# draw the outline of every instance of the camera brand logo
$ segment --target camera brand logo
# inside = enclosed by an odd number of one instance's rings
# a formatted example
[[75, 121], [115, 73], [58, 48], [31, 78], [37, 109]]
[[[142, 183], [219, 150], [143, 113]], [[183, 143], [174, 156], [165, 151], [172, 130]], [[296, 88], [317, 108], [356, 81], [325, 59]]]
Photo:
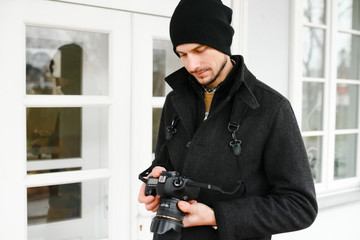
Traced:
[[166, 203], [162, 203], [161, 206], [161, 207], [168, 208], [170, 207], [170, 204]]
[[159, 180], [160, 183], [165, 183], [166, 179], [166, 176], [160, 175]]

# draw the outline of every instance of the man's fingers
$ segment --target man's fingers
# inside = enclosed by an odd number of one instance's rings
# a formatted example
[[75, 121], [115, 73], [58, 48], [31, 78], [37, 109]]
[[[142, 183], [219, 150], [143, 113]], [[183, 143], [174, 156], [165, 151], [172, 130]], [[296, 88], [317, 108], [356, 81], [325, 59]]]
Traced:
[[153, 201], [150, 202], [145, 204], [145, 208], [149, 211], [153, 211], [153, 212], [157, 211], [160, 200], [160, 197], [156, 196], [153, 200]]
[[139, 194], [138, 196], [138, 200], [140, 203], [144, 203], [146, 197], [145, 194], [145, 185], [146, 187], [145, 183], [143, 183], [140, 188]]
[[167, 170], [163, 167], [157, 166], [158, 167], [154, 167], [151, 173], [151, 177], [152, 176], [156, 178], [158, 178], [161, 174], [162, 171], [166, 171]]
[[191, 205], [189, 202], [183, 201], [179, 201], [178, 204], [179, 209], [183, 212], [188, 213], [192, 212], [191, 211], [192, 206]]
[[145, 183], [141, 186], [138, 197], [138, 201], [141, 203], [143, 203], [147, 204], [154, 201], [155, 197], [151, 195], [147, 196], [145, 196]]
[[[151, 195], [147, 196], [145, 196], [145, 189], [146, 185], [147, 184], [143, 183], [140, 188], [139, 194], [138, 197], [138, 201], [141, 203], [145, 203], [145, 207], [148, 211], [152, 211], [155, 212], [158, 210], [160, 199], [159, 195], [155, 197]], [[151, 176], [157, 178], [161, 175], [162, 171], [166, 171], [167, 170], [163, 167], [157, 166], [158, 167], [154, 167], [151, 173], [148, 177]]]

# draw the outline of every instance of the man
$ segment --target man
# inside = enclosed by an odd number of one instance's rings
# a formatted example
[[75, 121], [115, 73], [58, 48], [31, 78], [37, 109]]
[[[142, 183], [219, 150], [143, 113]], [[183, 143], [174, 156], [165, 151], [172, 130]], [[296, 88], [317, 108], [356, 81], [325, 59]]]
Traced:
[[[163, 109], [155, 159], [148, 170], [150, 176], [159, 177], [162, 171], [174, 170], [194, 181], [218, 186], [227, 191], [238, 190], [233, 194], [226, 194], [211, 190], [201, 189], [199, 196], [196, 200], [178, 202], [179, 209], [185, 213], [181, 240], [203, 240], [271, 239], [273, 234], [303, 229], [311, 225], [317, 214], [317, 206], [314, 186], [302, 138], [294, 115], [288, 100], [275, 91], [258, 80], [248, 71], [241, 56], [231, 56], [230, 49], [233, 33], [231, 22], [232, 11], [219, 0], [181, 0], [174, 12], [170, 25], [170, 36], [175, 52], [181, 59], [184, 67], [164, 79], [174, 89], [167, 97]], [[144, 204], [147, 210], [155, 212], [159, 207], [159, 196], [144, 196], [144, 183], [139, 194], [139, 201]], [[165, 130], [176, 129], [169, 138]]]

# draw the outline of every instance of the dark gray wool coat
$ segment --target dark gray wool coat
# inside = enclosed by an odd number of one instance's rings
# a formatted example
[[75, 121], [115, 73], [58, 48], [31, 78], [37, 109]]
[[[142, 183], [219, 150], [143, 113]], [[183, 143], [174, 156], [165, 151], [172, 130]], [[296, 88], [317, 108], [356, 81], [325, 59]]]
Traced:
[[[241, 56], [231, 56], [236, 63], [232, 70], [215, 93], [210, 109], [209, 118], [204, 122], [205, 107], [202, 88], [192, 76], [183, 68], [168, 76], [166, 80], [173, 90], [167, 97], [164, 106], [161, 120], [156, 153], [156, 157], [151, 166], [163, 166], [168, 170], [176, 170], [182, 175], [198, 182], [212, 184], [228, 191], [233, 190], [237, 184], [237, 180], [241, 178], [246, 186], [246, 193], [243, 186], [236, 194], [230, 195], [211, 190], [201, 190], [197, 200], [213, 208], [215, 213], [218, 230], [214, 230], [211, 226], [190, 227], [182, 230], [182, 240], [229, 240], [252, 239], [270, 239], [273, 234], [304, 229], [312, 224], [317, 214], [317, 205], [314, 186], [303, 141], [292, 109], [288, 100], [274, 90], [258, 80], [248, 71]], [[241, 122], [240, 128], [235, 134], [242, 142], [241, 160], [235, 156], [229, 144], [232, 140], [232, 136], [228, 128], [235, 93], [245, 87], [240, 97], [248, 106], [247, 111]], [[171, 125], [174, 115], [178, 115], [179, 120], [176, 126], [177, 132], [171, 140], [167, 142], [163, 151], [160, 150], [165, 141], [165, 130], [167, 126]], [[251, 85], [251, 81], [255, 81], [255, 86], [252, 91], [247, 86]]]

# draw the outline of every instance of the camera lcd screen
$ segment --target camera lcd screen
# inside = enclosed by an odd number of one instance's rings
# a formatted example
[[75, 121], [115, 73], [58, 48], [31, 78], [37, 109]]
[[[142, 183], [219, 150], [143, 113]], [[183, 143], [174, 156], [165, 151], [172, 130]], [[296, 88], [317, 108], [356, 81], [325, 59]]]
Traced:
[[156, 178], [149, 178], [147, 182], [147, 184], [157, 185], [156, 184], [158, 183], [158, 179]]

